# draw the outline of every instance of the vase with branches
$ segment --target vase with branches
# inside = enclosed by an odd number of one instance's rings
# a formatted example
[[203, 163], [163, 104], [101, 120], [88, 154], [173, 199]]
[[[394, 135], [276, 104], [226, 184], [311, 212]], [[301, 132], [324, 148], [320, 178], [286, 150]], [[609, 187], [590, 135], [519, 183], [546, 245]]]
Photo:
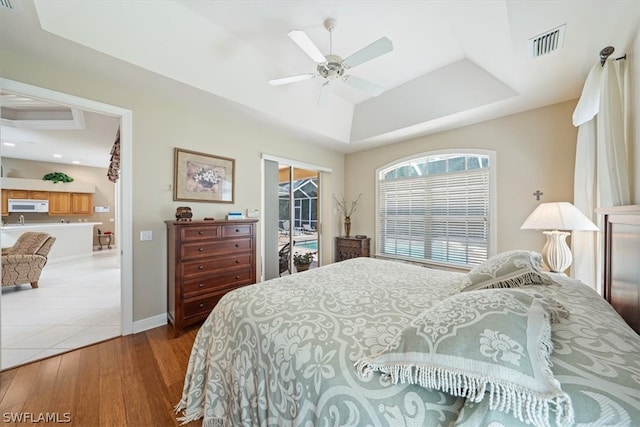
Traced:
[[334, 195], [336, 203], [337, 210], [340, 212], [344, 219], [344, 224], [345, 236], [350, 237], [351, 220], [351, 216], [356, 210], [358, 206], [362, 193], [360, 193], [353, 201], [349, 202], [345, 199], [344, 194], [340, 200]]

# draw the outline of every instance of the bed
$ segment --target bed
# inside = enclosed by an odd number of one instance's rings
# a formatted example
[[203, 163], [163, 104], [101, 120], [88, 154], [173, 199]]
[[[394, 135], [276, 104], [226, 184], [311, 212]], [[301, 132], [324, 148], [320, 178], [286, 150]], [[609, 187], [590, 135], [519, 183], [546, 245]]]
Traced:
[[[192, 350], [181, 400], [176, 407], [182, 423], [202, 418], [204, 427], [233, 426], [490, 426], [636, 425], [640, 417], [640, 337], [606, 301], [587, 286], [564, 275], [540, 272], [540, 255], [530, 251], [508, 251], [466, 274], [434, 270], [404, 263], [368, 258], [357, 258], [236, 290], [224, 296], [200, 329]], [[640, 231], [632, 230], [640, 240]]]

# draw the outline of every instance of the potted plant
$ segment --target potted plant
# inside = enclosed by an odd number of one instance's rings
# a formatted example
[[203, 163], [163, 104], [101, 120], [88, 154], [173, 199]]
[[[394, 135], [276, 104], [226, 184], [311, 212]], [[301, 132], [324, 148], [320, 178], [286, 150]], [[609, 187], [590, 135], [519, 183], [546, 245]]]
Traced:
[[74, 179], [62, 172], [50, 172], [52, 173], [45, 174], [42, 179], [51, 181], [55, 184], [59, 182], [69, 183], [74, 181]]
[[313, 261], [315, 252], [308, 252], [300, 253], [296, 252], [293, 256], [293, 262], [298, 272], [308, 270], [310, 265]]

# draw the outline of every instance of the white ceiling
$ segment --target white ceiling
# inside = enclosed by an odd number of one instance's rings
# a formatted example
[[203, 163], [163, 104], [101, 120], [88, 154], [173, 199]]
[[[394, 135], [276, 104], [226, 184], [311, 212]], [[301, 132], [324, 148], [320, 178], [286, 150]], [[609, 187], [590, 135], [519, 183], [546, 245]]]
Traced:
[[116, 137], [120, 119], [91, 112], [74, 109], [64, 106], [0, 91], [1, 119], [0, 135], [2, 143], [1, 154], [6, 157], [56, 163], [75, 164], [86, 166], [107, 168], [110, 160], [110, 152]]
[[[220, 102], [243, 106], [251, 115], [343, 152], [351, 152], [577, 98], [589, 69], [597, 62], [600, 49], [611, 44], [616, 50], [613, 57], [622, 56], [640, 27], [640, 0], [587, 1], [363, 1], [138, 1], [132, 2], [31, 0], [19, 2], [15, 11], [1, 10], [0, 46], [46, 54], [43, 49], [58, 49], [61, 57], [81, 54], [88, 58], [96, 51], [213, 95]], [[328, 106], [317, 105], [322, 78], [273, 87], [267, 82], [274, 78], [315, 72], [315, 64], [286, 34], [293, 29], [303, 30], [323, 53], [329, 53], [329, 35], [322, 22], [330, 16], [339, 22], [333, 33], [333, 53], [345, 57], [385, 35], [392, 41], [395, 50], [348, 71], [385, 88], [385, 93], [373, 99], [340, 82], [334, 84]], [[528, 39], [566, 24], [564, 43], [556, 52], [534, 59], [529, 54]]]

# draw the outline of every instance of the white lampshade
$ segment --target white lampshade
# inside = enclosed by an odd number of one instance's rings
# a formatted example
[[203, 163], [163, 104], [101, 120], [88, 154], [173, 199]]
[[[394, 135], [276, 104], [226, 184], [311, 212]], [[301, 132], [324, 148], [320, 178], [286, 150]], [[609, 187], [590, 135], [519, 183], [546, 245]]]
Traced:
[[551, 230], [568, 230], [599, 231], [598, 227], [578, 209], [570, 203], [566, 202], [556, 202], [552, 203], [541, 203], [529, 216], [522, 225], [520, 229]]
[[520, 229], [548, 230], [543, 232], [547, 239], [542, 251], [543, 259], [552, 272], [564, 272], [570, 265], [572, 261], [572, 254], [565, 240], [570, 233], [558, 230], [566, 230], [597, 231], [598, 227], [590, 220], [578, 209], [570, 203], [566, 202], [557, 202], [555, 203], [542, 203], [532, 212], [522, 225]]

